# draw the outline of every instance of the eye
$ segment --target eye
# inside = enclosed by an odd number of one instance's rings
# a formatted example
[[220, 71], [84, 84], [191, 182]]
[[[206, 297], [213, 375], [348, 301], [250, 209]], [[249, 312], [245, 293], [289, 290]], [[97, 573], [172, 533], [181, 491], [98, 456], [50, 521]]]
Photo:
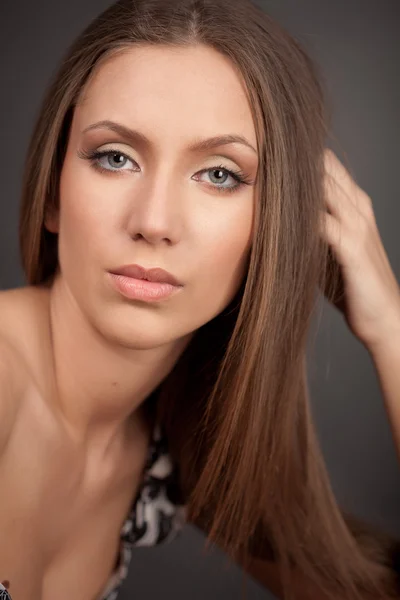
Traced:
[[[230, 177], [236, 182], [232, 185], [225, 186], [217, 185], [211, 186], [219, 192], [226, 193], [233, 192], [243, 185], [252, 185], [253, 181], [242, 171], [238, 170], [236, 171], [230, 170], [221, 165], [216, 166], [199, 171], [200, 174], [207, 173], [212, 173], [214, 178], [217, 180], [217, 184], [221, 183], [220, 179], [226, 176]], [[223, 184], [226, 180], [224, 178]], [[217, 173], [217, 176], [213, 175]]]
[[[125, 154], [117, 150], [105, 150], [103, 151], [79, 151], [78, 155], [81, 159], [89, 160], [93, 167], [101, 172], [112, 172], [126, 170], [119, 167], [124, 166], [127, 160], [136, 165], [138, 164]], [[103, 158], [107, 159], [103, 162], [108, 166], [103, 166], [100, 162]], [[114, 160], [117, 164], [116, 167], [110, 163]], [[118, 158], [123, 160], [115, 160]]]
[[[213, 173], [212, 178], [216, 179], [216, 183], [212, 183], [211, 187], [218, 192], [225, 193], [232, 193], [244, 185], [253, 185], [254, 182], [247, 174], [240, 170], [235, 171], [228, 169], [222, 165], [219, 165], [199, 171], [198, 174], [209, 173]], [[131, 159], [125, 154], [117, 150], [110, 150], [100, 151], [88, 151], [82, 150], [78, 151], [78, 156], [85, 160], [89, 160], [93, 168], [100, 172], [111, 173], [119, 171], [130, 170], [119, 168], [128, 161], [137, 166], [137, 163]], [[234, 180], [233, 185], [221, 186], [221, 175], [224, 180], [222, 183], [226, 183], [226, 176]], [[103, 159], [107, 159], [104, 161], [107, 167], [99, 162]], [[111, 164], [111, 161], [115, 161], [117, 166]], [[218, 175], [215, 178], [214, 172]], [[118, 158], [123, 160], [117, 160]]]

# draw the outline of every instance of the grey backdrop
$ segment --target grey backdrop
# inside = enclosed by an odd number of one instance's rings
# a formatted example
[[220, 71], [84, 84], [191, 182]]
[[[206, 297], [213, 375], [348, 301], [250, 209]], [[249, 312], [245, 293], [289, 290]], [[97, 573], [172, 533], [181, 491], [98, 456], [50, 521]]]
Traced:
[[[278, 20], [299, 37], [323, 68], [334, 108], [333, 131], [341, 147], [332, 146], [341, 158], [340, 148], [344, 149], [360, 184], [373, 199], [378, 226], [391, 263], [398, 279], [400, 274], [399, 230], [400, 208], [398, 187], [400, 123], [399, 54], [400, 0], [301, 0], [277, 0], [265, 2], [259, 1]], [[339, 313], [324, 302], [324, 313], [317, 339], [317, 350], [310, 358], [310, 382], [316, 425], [336, 496], [342, 505], [390, 532], [400, 535], [400, 471], [376, 373], [368, 352], [353, 336]], [[0, 243], [0, 289], [23, 286], [17, 243], [17, 222], [22, 166], [34, 117], [47, 82], [67, 46], [90, 20], [110, 4], [110, 0], [70, 0], [66, 2], [20, 0], [0, 3], [1, 94], [0, 101], [1, 160]], [[239, 599], [241, 592], [241, 572], [236, 566], [224, 570], [225, 558], [216, 548], [207, 556], [203, 550], [205, 535], [188, 525], [180, 537], [168, 545], [147, 549], [135, 548], [129, 578], [119, 598], [149, 600], [164, 596], [176, 599]], [[248, 599], [272, 598], [271, 594], [249, 579]]]

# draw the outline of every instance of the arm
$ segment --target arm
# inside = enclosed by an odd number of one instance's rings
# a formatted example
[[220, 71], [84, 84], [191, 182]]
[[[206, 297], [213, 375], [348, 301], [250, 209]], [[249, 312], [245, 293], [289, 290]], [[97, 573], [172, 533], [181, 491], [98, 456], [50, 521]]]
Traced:
[[15, 370], [11, 352], [5, 344], [0, 341], [0, 459], [6, 445], [14, 423], [17, 410], [17, 404], [14, 386], [12, 382], [11, 373]]
[[[376, 368], [378, 376], [395, 441], [400, 462], [400, 335], [395, 334], [396, 329], [391, 339], [386, 338], [382, 343], [367, 346]], [[249, 565], [245, 570], [244, 565], [239, 565], [260, 584], [272, 592], [278, 600], [283, 600], [283, 588], [278, 563], [256, 558], [249, 560]], [[327, 596], [319, 590], [299, 571], [293, 571], [293, 577], [296, 596], [296, 600], [328, 600]], [[394, 569], [398, 574], [400, 583], [400, 546], [397, 546], [392, 557], [394, 564]]]
[[389, 339], [382, 341], [382, 343], [367, 347], [369, 351], [377, 371], [380, 385], [384, 398], [385, 407], [389, 417], [389, 421], [391, 426], [399, 460], [400, 462], [400, 333]]

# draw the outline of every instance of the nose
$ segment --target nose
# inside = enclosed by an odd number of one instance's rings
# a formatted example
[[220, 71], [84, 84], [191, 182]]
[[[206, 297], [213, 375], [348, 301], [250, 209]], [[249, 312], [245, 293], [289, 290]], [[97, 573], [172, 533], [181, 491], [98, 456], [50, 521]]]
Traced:
[[179, 240], [183, 225], [183, 215], [181, 197], [183, 193], [172, 176], [164, 171], [163, 173], [159, 172], [147, 180], [143, 180], [143, 185], [136, 187], [130, 206], [128, 226], [128, 232], [133, 241], [144, 240], [151, 244], [165, 243], [172, 246]]

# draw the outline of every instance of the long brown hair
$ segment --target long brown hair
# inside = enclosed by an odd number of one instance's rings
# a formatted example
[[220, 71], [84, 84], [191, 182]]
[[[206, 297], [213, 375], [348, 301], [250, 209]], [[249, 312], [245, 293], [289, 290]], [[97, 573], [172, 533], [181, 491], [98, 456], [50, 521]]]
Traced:
[[306, 372], [307, 339], [321, 289], [333, 300], [340, 291], [339, 269], [319, 232], [319, 219], [323, 207], [323, 154], [329, 133], [330, 113], [324, 94], [323, 77], [300, 43], [251, 0], [119, 0], [89, 24], [69, 49], [48, 87], [32, 135], [24, 171], [20, 225], [20, 244], [23, 266], [30, 285], [50, 283], [58, 265], [57, 236], [44, 229], [44, 212], [58, 204], [58, 187], [73, 111], [95, 70], [112, 56], [138, 44], [162, 44], [172, 46], [208, 45], [229, 58], [245, 84], [257, 134], [259, 162], [254, 234], [246, 275], [232, 303], [219, 315], [199, 329], [172, 371], [157, 389], [157, 413], [167, 432], [171, 453], [180, 466], [181, 486], [187, 501], [188, 519], [206, 531], [209, 540], [218, 544], [231, 557], [244, 563], [252, 556], [279, 562], [287, 599], [294, 597], [290, 576], [294, 565], [332, 599], [355, 600], [398, 596], [393, 566], [395, 541], [341, 510], [335, 499], [317, 438], [310, 409]]

